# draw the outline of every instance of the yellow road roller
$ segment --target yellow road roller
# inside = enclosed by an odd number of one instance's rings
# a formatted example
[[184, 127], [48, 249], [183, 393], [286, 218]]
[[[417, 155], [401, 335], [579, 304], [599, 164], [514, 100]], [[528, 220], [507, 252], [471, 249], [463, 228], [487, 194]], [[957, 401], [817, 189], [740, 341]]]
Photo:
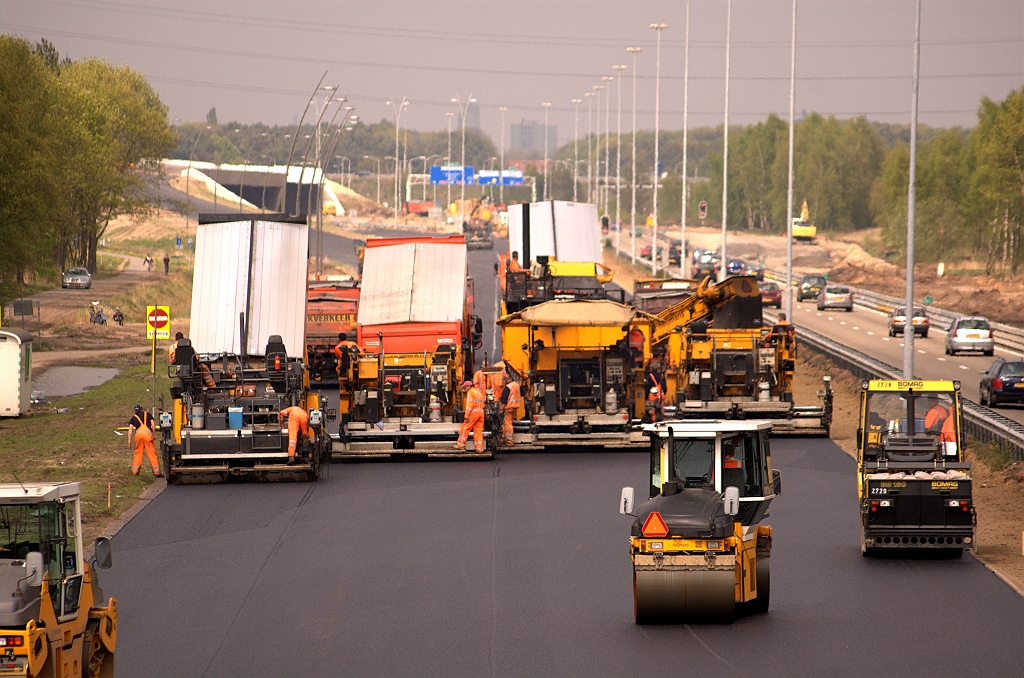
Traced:
[[686, 420], [644, 425], [643, 430], [650, 440], [649, 500], [634, 508], [634, 487], [623, 487], [619, 512], [634, 517], [629, 543], [633, 569], [634, 612], [636, 624], [705, 623], [732, 623], [740, 605], [750, 612], [766, 612], [769, 606], [770, 586], [769, 560], [772, 542], [772, 527], [760, 524], [767, 516], [770, 502], [781, 493], [781, 473], [771, 466], [769, 434], [771, 422], [754, 420]]

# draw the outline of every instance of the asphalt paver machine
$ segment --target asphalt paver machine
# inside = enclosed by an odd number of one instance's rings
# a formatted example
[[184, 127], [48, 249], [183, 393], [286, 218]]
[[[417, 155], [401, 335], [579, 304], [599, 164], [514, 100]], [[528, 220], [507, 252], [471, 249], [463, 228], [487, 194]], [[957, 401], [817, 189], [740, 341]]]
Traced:
[[102, 537], [96, 540], [93, 559], [85, 558], [81, 525], [81, 486], [76, 482], [0, 483], [0, 676], [27, 676], [45, 678], [113, 678], [118, 626], [117, 599], [105, 597], [98, 580], [97, 570], [111, 567], [110, 541]]
[[769, 610], [772, 528], [763, 524], [772, 500], [781, 494], [781, 472], [772, 468], [769, 435], [772, 423], [765, 421], [695, 420], [644, 425], [643, 430], [650, 437], [649, 499], [634, 509], [634, 488], [623, 488], [619, 512], [634, 516], [629, 542], [633, 571], [634, 614], [637, 624], [680, 623], [732, 623], [740, 606], [753, 613]]

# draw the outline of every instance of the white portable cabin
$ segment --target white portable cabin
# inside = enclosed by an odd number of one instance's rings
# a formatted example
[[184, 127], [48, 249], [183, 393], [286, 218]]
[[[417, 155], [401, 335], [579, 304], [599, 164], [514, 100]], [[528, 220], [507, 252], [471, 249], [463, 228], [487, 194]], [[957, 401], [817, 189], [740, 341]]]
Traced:
[[[270, 335], [281, 335], [289, 357], [302, 358], [304, 354], [307, 286], [308, 228], [304, 219], [272, 215], [201, 215], [197, 232], [190, 329], [192, 346], [200, 354], [230, 354], [263, 355]], [[246, 335], [244, 348], [240, 318], [241, 313], [245, 317]]]
[[[519, 252], [524, 267], [536, 260], [538, 256], [547, 256], [556, 261], [602, 263], [601, 227], [596, 204], [553, 200], [519, 205], [511, 205], [508, 210], [509, 228], [509, 251]], [[524, 231], [529, 231], [529, 248], [525, 247]], [[529, 218], [524, 225], [524, 211], [528, 208]], [[525, 251], [529, 251], [530, 263], [525, 260]]]
[[28, 411], [30, 406], [31, 380], [31, 361], [32, 335], [24, 330], [9, 328], [0, 328], [0, 417], [16, 417]]

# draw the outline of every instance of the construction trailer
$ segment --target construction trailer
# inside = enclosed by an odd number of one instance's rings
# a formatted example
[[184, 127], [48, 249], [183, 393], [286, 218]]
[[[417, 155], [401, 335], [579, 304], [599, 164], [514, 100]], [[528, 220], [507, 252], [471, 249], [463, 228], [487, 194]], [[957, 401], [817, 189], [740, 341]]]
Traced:
[[474, 313], [474, 280], [468, 276], [468, 256], [465, 238], [460, 236], [370, 239], [366, 244], [357, 323], [358, 352], [353, 352], [347, 370], [342, 370], [339, 400], [340, 430], [333, 447], [334, 457], [358, 459], [404, 457], [415, 455], [444, 458], [489, 456], [490, 449], [477, 450], [471, 438], [464, 451], [453, 450], [463, 418], [464, 402], [460, 386], [474, 375], [475, 349], [482, 345], [482, 322]]
[[354, 342], [356, 338], [356, 324], [360, 287], [358, 279], [314, 281], [308, 283], [306, 317], [306, 354], [305, 361], [309, 375], [309, 390], [318, 397], [318, 401], [330, 403], [325, 410], [326, 430], [333, 440], [338, 437], [340, 421], [337, 415], [338, 396], [340, 389], [339, 376], [348, 371], [348, 362], [351, 358], [347, 352], [339, 356], [334, 352], [341, 334], [345, 334], [350, 341]]
[[732, 623], [739, 608], [756, 613], [768, 612], [770, 597], [770, 561], [773, 533], [770, 526], [760, 524], [767, 518], [770, 503], [781, 494], [781, 473], [771, 467], [770, 421], [697, 420], [681, 422], [663, 422], [642, 427], [650, 442], [649, 499], [634, 509], [634, 488], [622, 488], [619, 513], [634, 516], [629, 541], [633, 572], [634, 621], [639, 624], [690, 623]]
[[959, 557], [965, 548], [972, 549], [976, 547], [976, 513], [972, 493], [972, 467], [964, 455], [960, 382], [945, 380], [865, 380], [862, 384], [859, 426], [857, 432], [858, 462], [858, 491], [861, 519], [860, 542], [862, 554], [868, 556], [892, 549], [928, 549]]
[[681, 419], [771, 419], [775, 434], [798, 435], [828, 435], [832, 413], [831, 377], [824, 377], [820, 406], [794, 406], [792, 388], [797, 347], [792, 325], [763, 326], [760, 289], [754, 276], [734, 276], [716, 284], [706, 277], [691, 296], [656, 315], [651, 336], [653, 358], [649, 369], [664, 375], [666, 417]]
[[642, 447], [646, 442], [635, 426], [645, 413], [644, 369], [650, 358], [650, 337], [654, 318], [627, 305], [607, 300], [566, 299], [544, 302], [505, 316], [498, 320], [502, 335], [502, 360], [507, 371], [521, 383], [522, 405], [517, 414], [515, 441], [517, 449], [548, 449], [585, 446], [612, 448]]
[[97, 569], [108, 569], [112, 565], [110, 542], [104, 537], [96, 538], [92, 560], [85, 557], [81, 513], [82, 507], [81, 488], [78, 482], [0, 483], [0, 675], [54, 678], [112, 678], [118, 630], [117, 599], [106, 597], [100, 585]]
[[[233, 479], [282, 480], [317, 480], [329, 452], [329, 440], [324, 430], [324, 410], [334, 404], [310, 392], [304, 364], [307, 286], [308, 229], [304, 218], [241, 214], [200, 214], [197, 231], [190, 338], [179, 341], [169, 373], [175, 380], [172, 411], [161, 415], [161, 452], [169, 483], [218, 482]], [[296, 454], [290, 457], [288, 432], [281, 424], [279, 413], [295, 405], [308, 412], [309, 434], [298, 440]]]

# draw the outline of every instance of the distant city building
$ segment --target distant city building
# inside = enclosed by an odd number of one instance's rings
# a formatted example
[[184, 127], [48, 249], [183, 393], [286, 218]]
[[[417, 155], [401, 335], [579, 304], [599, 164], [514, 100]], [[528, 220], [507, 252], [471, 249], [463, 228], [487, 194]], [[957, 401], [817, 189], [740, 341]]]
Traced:
[[[466, 108], [466, 114], [465, 125], [466, 129], [480, 129], [480, 111], [479, 106], [475, 103], [469, 103]], [[462, 123], [461, 114], [459, 115], [459, 127], [461, 128]]]
[[[528, 151], [538, 151], [543, 153], [545, 146], [544, 141], [545, 127], [543, 122], [523, 120], [520, 124], [511, 124], [511, 147], [517, 149]], [[558, 147], [557, 126], [549, 124], [547, 128], [548, 138], [547, 149], [552, 152]]]

